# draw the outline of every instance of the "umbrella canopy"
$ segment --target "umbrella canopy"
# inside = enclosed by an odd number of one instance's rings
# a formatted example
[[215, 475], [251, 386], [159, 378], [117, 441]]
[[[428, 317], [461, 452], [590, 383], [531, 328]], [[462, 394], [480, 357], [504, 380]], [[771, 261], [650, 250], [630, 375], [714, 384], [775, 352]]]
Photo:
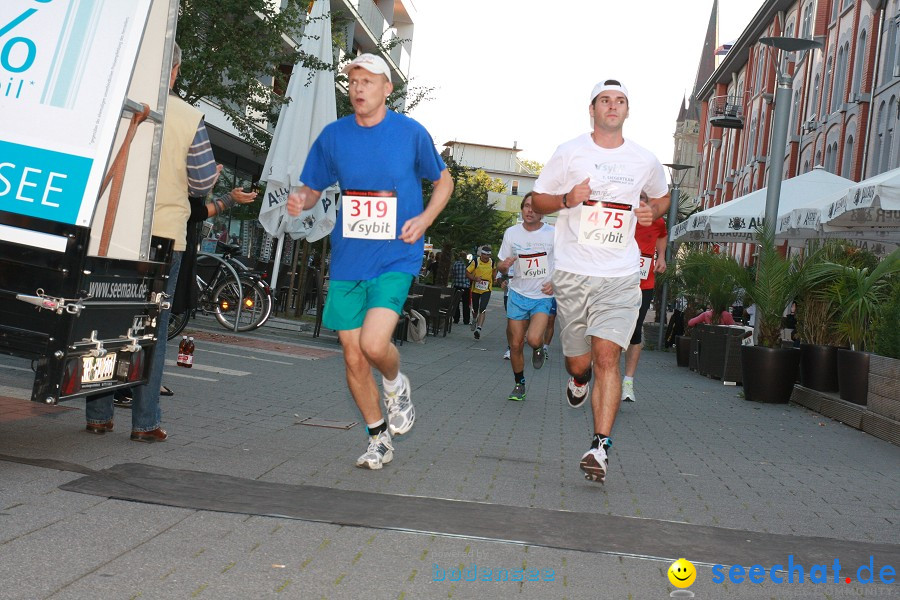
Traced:
[[823, 211], [821, 221], [824, 231], [832, 230], [836, 227], [872, 229], [881, 228], [900, 230], [900, 168], [888, 171], [851, 185], [845, 193], [828, 204]]
[[[738, 198], [698, 213], [673, 228], [670, 240], [680, 242], [690, 241], [705, 242], [751, 242], [755, 239], [756, 231], [764, 222], [767, 188], [763, 188]], [[811, 171], [782, 182], [778, 212], [779, 221], [792, 211], [812, 203], [817, 198], [847, 190], [854, 182], [817, 167]]]
[[[299, 177], [311, 146], [326, 125], [336, 119], [335, 87], [334, 74], [331, 70], [312, 70], [298, 62], [293, 68], [286, 92], [289, 102], [282, 108], [261, 178], [267, 183], [258, 220], [269, 234], [278, 237], [288, 232], [295, 240], [305, 238], [312, 242], [328, 234], [334, 225], [335, 205], [333, 197], [326, 197], [311, 210], [305, 211], [297, 217], [290, 217], [286, 212], [287, 197], [291, 187], [301, 186]], [[315, 57], [328, 64], [333, 63], [329, 0], [315, 0], [310, 15], [311, 19], [306, 28], [299, 48], [301, 52]]]

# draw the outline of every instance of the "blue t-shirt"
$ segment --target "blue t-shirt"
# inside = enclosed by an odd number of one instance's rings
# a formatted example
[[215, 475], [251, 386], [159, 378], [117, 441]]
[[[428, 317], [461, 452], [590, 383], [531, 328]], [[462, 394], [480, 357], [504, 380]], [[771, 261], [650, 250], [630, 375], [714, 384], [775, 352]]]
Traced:
[[[342, 118], [326, 126], [311, 148], [300, 178], [305, 185], [315, 190], [323, 190], [337, 182], [343, 190], [394, 190], [397, 196], [397, 235], [405, 222], [423, 212], [422, 179], [437, 181], [446, 167], [425, 128], [413, 119], [388, 110], [385, 118], [374, 127], [363, 127], [357, 124], [353, 115]], [[423, 237], [411, 244], [398, 240], [369, 240], [343, 237], [342, 211], [338, 211], [337, 221], [331, 235], [332, 245], [331, 278], [337, 280], [367, 280], [388, 272], [399, 272], [418, 275], [425, 247]]]

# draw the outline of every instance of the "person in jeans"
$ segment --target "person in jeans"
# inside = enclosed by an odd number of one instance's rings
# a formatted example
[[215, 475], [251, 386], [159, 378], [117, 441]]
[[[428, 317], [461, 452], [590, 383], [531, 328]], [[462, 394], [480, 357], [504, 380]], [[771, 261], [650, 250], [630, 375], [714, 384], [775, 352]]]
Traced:
[[[451, 282], [459, 297], [454, 308], [454, 323], [459, 324], [461, 315], [465, 325], [469, 325], [470, 321], [470, 298], [469, 289], [470, 283], [466, 275], [466, 254], [461, 251], [457, 253], [456, 259], [451, 266]], [[459, 309], [461, 304], [462, 310]]]
[[[286, 210], [294, 217], [318, 203], [322, 191], [338, 182], [342, 191], [342, 206], [331, 235], [332, 247], [331, 278], [323, 316], [323, 326], [337, 331], [343, 351], [349, 390], [366, 423], [369, 440], [367, 450], [355, 461], [359, 468], [380, 469], [393, 459], [392, 436], [406, 434], [416, 422], [409, 379], [400, 370], [400, 355], [391, 340], [414, 276], [418, 274], [424, 252], [424, 233], [447, 204], [454, 184], [426, 129], [417, 121], [388, 109], [386, 101], [393, 88], [390, 69], [383, 59], [371, 54], [360, 54], [344, 68], [354, 113], [327, 125], [312, 146], [300, 176], [303, 185], [290, 193]], [[379, 404], [378, 388], [372, 373], [373, 366], [381, 373], [387, 422]], [[423, 208], [422, 179], [435, 183], [429, 203]]]
[[[152, 234], [174, 240], [174, 251], [165, 290], [169, 300], [174, 296], [183, 253], [186, 248], [187, 223], [191, 213], [189, 196], [205, 196], [210, 193], [217, 179], [219, 170], [215, 162], [202, 113], [170, 92], [165, 115]], [[157, 341], [154, 347], [147, 384], [135, 387], [133, 391], [131, 441], [158, 442], [167, 440], [167, 432], [161, 428], [160, 390], [166, 353], [166, 341], [170, 309], [164, 309], [157, 320]], [[113, 430], [113, 394], [89, 397], [86, 402], [86, 432], [102, 434]], [[175, 44], [169, 87], [173, 87], [181, 65], [181, 49]]]

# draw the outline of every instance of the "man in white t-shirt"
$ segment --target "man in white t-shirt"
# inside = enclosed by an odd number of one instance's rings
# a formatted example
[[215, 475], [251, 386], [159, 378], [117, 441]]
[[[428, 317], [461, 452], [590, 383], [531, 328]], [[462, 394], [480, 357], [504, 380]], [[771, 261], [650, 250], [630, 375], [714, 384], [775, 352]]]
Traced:
[[532, 349], [532, 364], [535, 369], [541, 369], [545, 359], [543, 348], [545, 332], [548, 323], [553, 301], [550, 278], [553, 268], [554, 227], [542, 223], [542, 215], [534, 212], [532, 205], [532, 193], [528, 192], [521, 203], [522, 223], [511, 226], [505, 232], [498, 255], [499, 260], [498, 269], [503, 274], [512, 273], [508, 282], [507, 321], [507, 335], [515, 386], [507, 399], [514, 401], [525, 400], [524, 356], [523, 352], [525, 340]]
[[[648, 225], [667, 212], [670, 203], [668, 187], [662, 166], [652, 153], [623, 137], [623, 124], [628, 115], [628, 91], [618, 80], [606, 79], [594, 86], [590, 96], [589, 112], [593, 130], [559, 146], [542, 171], [534, 187], [533, 205], [535, 211], [546, 214], [560, 210], [555, 229], [553, 286], [561, 324], [560, 336], [567, 370], [570, 375], [566, 391], [568, 403], [573, 407], [581, 406], [588, 395], [590, 378], [597, 377], [591, 397], [594, 429], [591, 447], [581, 458], [580, 467], [588, 480], [604, 483], [608, 462], [607, 450], [611, 445], [610, 435], [620, 403], [621, 383], [619, 356], [628, 346], [641, 303], [639, 266], [640, 254], [634, 235], [636, 223]], [[649, 197], [646, 203], [639, 198], [642, 191]]]

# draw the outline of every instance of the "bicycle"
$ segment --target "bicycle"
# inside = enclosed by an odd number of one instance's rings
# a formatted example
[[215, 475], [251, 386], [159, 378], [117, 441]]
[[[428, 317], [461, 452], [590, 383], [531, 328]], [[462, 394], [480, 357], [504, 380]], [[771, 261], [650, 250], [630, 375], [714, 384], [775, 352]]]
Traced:
[[240, 246], [223, 244], [223, 252], [221, 257], [213, 254], [198, 253], [196, 282], [198, 289], [198, 305], [196, 309], [170, 315], [167, 339], [172, 339], [183, 331], [189, 319], [198, 310], [203, 314], [212, 314], [223, 327], [231, 331], [245, 332], [259, 328], [268, 320], [272, 313], [274, 303], [271, 290], [260, 272], [252, 270], [235, 258], [240, 252]]

